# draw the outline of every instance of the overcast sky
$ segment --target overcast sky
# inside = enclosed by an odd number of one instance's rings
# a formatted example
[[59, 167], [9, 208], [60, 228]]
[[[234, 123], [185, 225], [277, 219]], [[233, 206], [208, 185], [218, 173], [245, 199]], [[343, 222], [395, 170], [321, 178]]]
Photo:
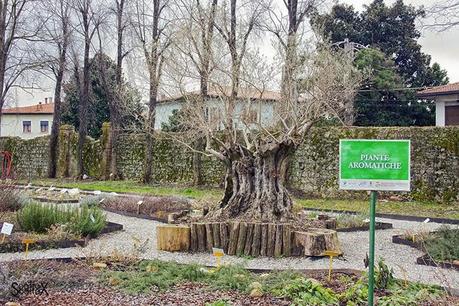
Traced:
[[[432, 30], [425, 29], [421, 30], [422, 36], [419, 41], [422, 46], [424, 52], [432, 56], [432, 62], [438, 62], [442, 68], [447, 70], [450, 82], [459, 82], [459, 26], [444, 32], [439, 32]], [[23, 105], [37, 104], [39, 101], [43, 101], [45, 97], [53, 96], [53, 84], [46, 83], [47, 91], [43, 92], [39, 90], [35, 90], [31, 92], [25, 93], [19, 90], [11, 92], [12, 98], [17, 101], [10, 104]], [[351, 4], [357, 9], [362, 11], [364, 4], [370, 4], [373, 0], [340, 0], [338, 2]], [[431, 6], [436, 1], [422, 0], [404, 0], [405, 3], [417, 6], [423, 5], [427, 7]], [[385, 0], [387, 4], [391, 4], [396, 0]], [[330, 1], [330, 9], [332, 5], [332, 1]], [[424, 20], [426, 24], [430, 20]]]

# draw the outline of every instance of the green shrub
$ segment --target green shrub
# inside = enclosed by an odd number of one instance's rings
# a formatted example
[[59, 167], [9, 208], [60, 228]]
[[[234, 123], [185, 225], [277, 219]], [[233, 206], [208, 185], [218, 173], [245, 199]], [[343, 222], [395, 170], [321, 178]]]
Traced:
[[17, 220], [22, 230], [29, 232], [42, 233], [46, 233], [49, 228], [53, 225], [58, 224], [65, 224], [69, 222], [73, 214], [67, 209], [63, 209], [55, 205], [45, 205], [35, 202], [30, 202], [17, 212]]
[[393, 274], [393, 269], [388, 267], [385, 263], [382, 257], [379, 261], [377, 266], [375, 270], [375, 287], [378, 289], [387, 289], [393, 285], [395, 284], [395, 278]]
[[459, 229], [446, 226], [442, 226], [439, 230], [434, 233], [430, 234], [428, 238], [425, 241], [425, 247], [427, 252], [434, 260], [443, 261], [451, 261], [459, 259]]
[[70, 222], [70, 228], [72, 232], [79, 234], [83, 236], [89, 236], [93, 237], [97, 236], [106, 225], [106, 218], [101, 209], [97, 207], [88, 207], [87, 205], [83, 205], [80, 209], [76, 209], [72, 212], [72, 216]]
[[67, 225], [68, 230], [73, 233], [84, 236], [88, 235], [95, 236], [99, 234], [106, 224], [106, 219], [101, 209], [96, 207], [90, 208], [87, 206], [83, 206], [80, 208], [62, 208], [62, 206], [56, 205], [45, 205], [34, 202], [30, 202], [17, 212], [17, 219], [21, 229], [27, 232], [45, 233], [55, 225]]
[[282, 296], [291, 299], [294, 305], [299, 305], [297, 306], [305, 305], [338, 305], [339, 301], [337, 295], [330, 289], [324, 287], [316, 281], [311, 279], [306, 279], [303, 277], [299, 277], [285, 284], [284, 288], [282, 292]]

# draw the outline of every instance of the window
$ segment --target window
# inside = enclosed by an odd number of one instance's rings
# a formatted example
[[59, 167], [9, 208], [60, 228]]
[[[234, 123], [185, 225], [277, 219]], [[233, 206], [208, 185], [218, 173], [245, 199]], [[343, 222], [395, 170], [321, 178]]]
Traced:
[[31, 121], [23, 121], [23, 133], [31, 133]]
[[49, 122], [47, 121], [40, 121], [40, 129], [41, 133], [48, 133], [49, 127]]

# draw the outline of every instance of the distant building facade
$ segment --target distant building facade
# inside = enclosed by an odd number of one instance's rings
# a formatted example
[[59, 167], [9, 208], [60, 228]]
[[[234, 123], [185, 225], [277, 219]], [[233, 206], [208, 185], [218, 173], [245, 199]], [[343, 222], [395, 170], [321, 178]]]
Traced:
[[7, 108], [3, 109], [1, 116], [0, 137], [19, 137], [25, 139], [29, 139], [50, 134], [53, 120], [54, 104], [50, 98], [46, 98], [44, 103], [40, 102], [39, 104], [35, 105], [21, 107]]
[[459, 125], [459, 82], [446, 85], [429, 88], [421, 91], [417, 93], [417, 97], [424, 99], [431, 99], [435, 101], [436, 109], [436, 126], [446, 126]]
[[[274, 109], [277, 103], [280, 99], [280, 93], [271, 91], [260, 91], [253, 89], [247, 89], [241, 88], [238, 93], [234, 115], [237, 117], [245, 115], [245, 121], [262, 124], [264, 126], [271, 124], [274, 120]], [[161, 129], [163, 123], [168, 123], [170, 116], [172, 116], [174, 110], [180, 110], [186, 102], [184, 94], [179, 96], [167, 98], [161, 98], [156, 107], [155, 130]], [[205, 103], [205, 116], [211, 119], [215, 116], [222, 116], [224, 113], [224, 102], [221, 100], [229, 96], [229, 88], [225, 88], [226, 92], [221, 94], [221, 90], [209, 90]], [[198, 96], [200, 92], [190, 92], [185, 94], [188, 97]], [[234, 117], [236, 124], [238, 124], [238, 119]], [[247, 113], [247, 107], [250, 102], [249, 110]]]

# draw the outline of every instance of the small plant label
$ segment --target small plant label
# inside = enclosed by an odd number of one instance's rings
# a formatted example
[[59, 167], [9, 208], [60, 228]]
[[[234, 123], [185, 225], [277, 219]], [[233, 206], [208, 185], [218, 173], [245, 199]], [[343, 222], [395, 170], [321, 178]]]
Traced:
[[213, 254], [213, 256], [218, 257], [222, 257], [226, 254], [224, 254], [224, 250], [220, 248], [212, 248]]
[[1, 230], [1, 234], [7, 235], [11, 235], [14, 225], [10, 223], [4, 222], [2, 227]]
[[224, 250], [220, 248], [212, 248], [213, 254], [213, 255], [216, 259], [217, 262], [216, 263], [217, 268], [219, 268], [221, 265], [221, 260], [224, 255]]

